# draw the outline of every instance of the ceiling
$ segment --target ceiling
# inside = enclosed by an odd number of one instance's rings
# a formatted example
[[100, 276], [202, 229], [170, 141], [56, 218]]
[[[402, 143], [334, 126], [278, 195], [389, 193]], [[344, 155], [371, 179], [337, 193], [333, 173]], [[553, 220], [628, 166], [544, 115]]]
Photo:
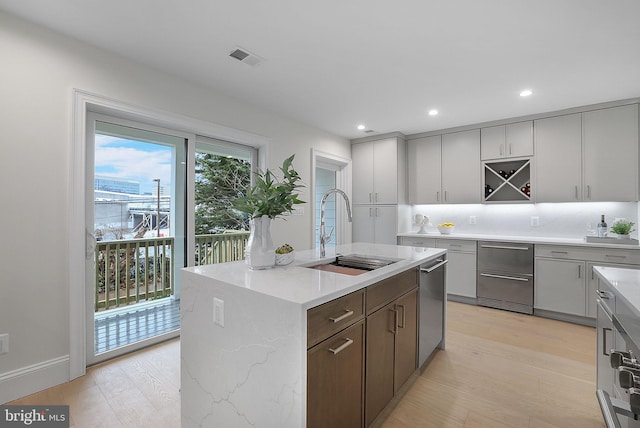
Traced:
[[[109, 0], [0, 0], [0, 9], [92, 44], [244, 101], [271, 110], [347, 138], [373, 135], [355, 128], [360, 123], [375, 134], [397, 131], [410, 134], [640, 96], [640, 1], [636, 0], [315, 0]], [[228, 56], [238, 46], [265, 59], [253, 67]], [[518, 93], [528, 87], [534, 94], [524, 99]], [[438, 116], [428, 116], [427, 111], [438, 108]]]

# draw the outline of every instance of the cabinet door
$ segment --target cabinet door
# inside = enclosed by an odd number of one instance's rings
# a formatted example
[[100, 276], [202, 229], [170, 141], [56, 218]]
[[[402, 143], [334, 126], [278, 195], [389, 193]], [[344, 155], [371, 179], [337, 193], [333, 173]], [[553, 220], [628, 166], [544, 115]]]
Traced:
[[376, 206], [373, 208], [374, 218], [374, 240], [371, 242], [375, 243], [397, 245], [397, 205], [391, 206]]
[[490, 127], [481, 129], [481, 160], [499, 159], [505, 157], [505, 125]]
[[373, 166], [373, 153], [374, 147], [372, 142], [366, 143], [359, 143], [351, 145], [352, 159], [352, 174], [353, 204], [368, 204], [373, 203], [374, 190], [373, 189], [373, 177], [374, 173]]
[[509, 124], [505, 126], [505, 157], [512, 157], [533, 156], [533, 121], [527, 121], [525, 122], [521, 122]]
[[358, 323], [317, 345], [307, 352], [307, 427], [362, 427], [362, 410], [364, 383], [364, 319]]
[[352, 208], [352, 242], [362, 242], [375, 243], [375, 207], [371, 205], [354, 205]]
[[535, 263], [534, 294], [534, 308], [581, 316], [585, 316], [586, 310], [586, 300], [585, 261], [536, 259]]
[[394, 301], [367, 317], [366, 336], [366, 382], [365, 405], [365, 426], [369, 426], [394, 396], [395, 333], [398, 314]]
[[397, 139], [393, 138], [374, 142], [373, 163], [373, 203], [380, 204], [397, 204], [398, 179], [397, 181], [398, 170]]
[[407, 149], [408, 187], [408, 198], [410, 204], [433, 204], [441, 202], [441, 136], [432, 136], [409, 141]]
[[581, 114], [568, 115], [536, 120], [535, 125], [535, 164], [536, 168], [535, 181], [535, 196], [536, 202], [573, 202], [582, 200], [582, 168], [581, 164], [582, 124], [582, 118]]
[[447, 293], [467, 297], [476, 298], [476, 283], [477, 279], [476, 270], [476, 253], [465, 253], [449, 251], [447, 255], [448, 263], [446, 271], [446, 281]]
[[584, 174], [584, 201], [638, 201], [638, 104], [583, 113]]
[[481, 174], [480, 149], [480, 130], [467, 131], [443, 135], [442, 140], [442, 186], [444, 203], [481, 203], [481, 185], [482, 181]]
[[398, 312], [398, 317], [396, 341], [395, 370], [395, 378], [394, 393], [398, 391], [415, 371], [417, 367], [417, 307], [418, 291], [417, 289], [397, 299], [396, 308]]

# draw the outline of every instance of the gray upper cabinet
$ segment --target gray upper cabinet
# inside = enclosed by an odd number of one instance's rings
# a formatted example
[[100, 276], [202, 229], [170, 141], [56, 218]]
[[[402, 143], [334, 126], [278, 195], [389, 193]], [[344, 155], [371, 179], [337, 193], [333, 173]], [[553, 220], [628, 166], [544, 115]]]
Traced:
[[609, 201], [638, 201], [638, 105], [629, 105], [537, 120], [535, 120], [536, 202]]
[[473, 130], [410, 140], [407, 145], [407, 158], [408, 200], [410, 204], [465, 203], [481, 203], [481, 197], [480, 184], [481, 180], [480, 146], [480, 129]]
[[638, 105], [629, 105], [583, 113], [584, 186], [583, 191], [583, 200], [588, 201], [638, 201]]
[[407, 162], [408, 166], [407, 175], [408, 200], [410, 204], [435, 204], [441, 202], [441, 153], [442, 149], [441, 145], [442, 137], [438, 135], [411, 140], [407, 144]]
[[535, 134], [536, 150], [535, 155], [537, 171], [535, 178], [535, 197], [537, 202], [559, 202], [582, 201], [582, 180], [581, 153], [582, 115], [578, 113], [569, 115], [547, 118], [535, 121]]
[[529, 156], [533, 155], [533, 121], [525, 121], [516, 123], [484, 128], [481, 129], [481, 160], [487, 160]]
[[353, 186], [353, 204], [398, 204], [398, 141], [396, 137], [381, 140], [352, 144]]
[[480, 153], [480, 129], [472, 130], [442, 135], [442, 202], [447, 203], [481, 203], [481, 187], [478, 183], [482, 183]]

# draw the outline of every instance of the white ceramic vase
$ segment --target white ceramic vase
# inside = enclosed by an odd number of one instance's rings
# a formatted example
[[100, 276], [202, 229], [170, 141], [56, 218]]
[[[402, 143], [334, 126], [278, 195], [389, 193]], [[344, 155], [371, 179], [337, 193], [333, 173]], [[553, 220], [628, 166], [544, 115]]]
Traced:
[[250, 220], [250, 234], [245, 251], [246, 264], [252, 269], [267, 269], [272, 268], [275, 264], [275, 247], [273, 243], [270, 230], [271, 219], [265, 215], [259, 218], [254, 218]]

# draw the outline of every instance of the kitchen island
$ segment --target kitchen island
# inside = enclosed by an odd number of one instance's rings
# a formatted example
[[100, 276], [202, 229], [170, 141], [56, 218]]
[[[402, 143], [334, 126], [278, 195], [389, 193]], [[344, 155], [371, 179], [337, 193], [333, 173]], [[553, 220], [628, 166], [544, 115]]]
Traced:
[[[302, 427], [307, 426], [307, 311], [386, 280], [446, 254], [446, 250], [414, 247], [358, 243], [327, 249], [327, 257], [320, 259], [318, 249], [300, 252], [292, 264], [267, 270], [250, 270], [242, 261], [188, 268], [182, 270], [181, 299], [181, 401], [182, 427]], [[307, 268], [333, 260], [336, 254], [359, 254], [397, 260], [393, 264], [357, 275], [349, 275]]]

